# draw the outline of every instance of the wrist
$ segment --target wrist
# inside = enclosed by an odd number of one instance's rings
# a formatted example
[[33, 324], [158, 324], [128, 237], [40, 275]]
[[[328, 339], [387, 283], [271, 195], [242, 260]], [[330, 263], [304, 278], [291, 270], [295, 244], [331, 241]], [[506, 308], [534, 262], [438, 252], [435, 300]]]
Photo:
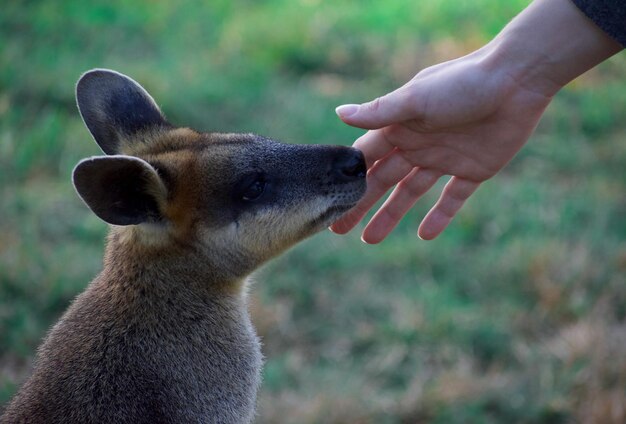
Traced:
[[518, 86], [550, 98], [565, 85], [575, 78], [621, 50], [622, 46], [606, 34], [589, 19], [569, 0], [536, 0], [525, 10], [506, 26], [498, 36], [484, 48], [484, 64], [493, 72], [503, 73], [514, 80]]

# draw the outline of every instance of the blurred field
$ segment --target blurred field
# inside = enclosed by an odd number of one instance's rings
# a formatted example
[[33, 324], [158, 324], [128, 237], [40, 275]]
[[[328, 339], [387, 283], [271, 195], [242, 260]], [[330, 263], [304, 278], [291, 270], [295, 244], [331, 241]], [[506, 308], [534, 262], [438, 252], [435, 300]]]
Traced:
[[[626, 416], [626, 62], [622, 54], [573, 83], [554, 100], [532, 141], [500, 176], [484, 185], [453, 224], [437, 241], [425, 242], [415, 238], [416, 225], [436, 198], [428, 194], [386, 242], [374, 247], [360, 243], [357, 231], [344, 238], [328, 233], [314, 237], [265, 267], [255, 278], [252, 309], [267, 359], [259, 402], [259, 423], [494, 423], [625, 422]], [[361, 132], [341, 124], [332, 111], [337, 104], [365, 101], [400, 85], [423, 67], [464, 54], [485, 42], [527, 4], [527, 0], [335, 1], [306, 0], [169, 2], [100, 0], [92, 1], [4, 1], [0, 15], [0, 406], [6, 402], [29, 372], [35, 348], [51, 324], [100, 269], [105, 226], [83, 206], [70, 185], [70, 171], [80, 158], [100, 153], [78, 117], [72, 89], [80, 73], [92, 67], [109, 67], [133, 76], [152, 93], [172, 122], [207, 130], [255, 132], [293, 143], [350, 144]]]

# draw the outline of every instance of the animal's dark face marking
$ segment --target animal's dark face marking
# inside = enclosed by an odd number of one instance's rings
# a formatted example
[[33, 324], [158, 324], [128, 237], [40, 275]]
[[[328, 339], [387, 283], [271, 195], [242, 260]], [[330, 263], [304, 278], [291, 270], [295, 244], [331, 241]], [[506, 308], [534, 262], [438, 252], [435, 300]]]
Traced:
[[[239, 256], [244, 253], [256, 265], [289, 247], [298, 241], [326, 227], [359, 200], [365, 189], [365, 164], [361, 153], [353, 148], [330, 146], [286, 144], [252, 134], [202, 134], [193, 142], [198, 144], [191, 150], [188, 145], [179, 151], [153, 152], [143, 157], [149, 162], [155, 161], [159, 167], [167, 167], [166, 173], [174, 182], [169, 204], [186, 223], [202, 227], [201, 231], [186, 231], [192, 234], [201, 234], [202, 242], [215, 249], [231, 252], [230, 256]], [[182, 204], [186, 205], [183, 211], [179, 211]]]
[[[167, 122], [148, 93], [135, 82], [120, 74], [96, 71], [85, 76], [78, 84], [79, 105], [87, 126], [106, 153], [139, 158], [153, 181], [123, 191], [132, 194], [116, 201], [132, 212], [137, 200], [131, 195], [141, 189], [141, 203], [151, 205], [149, 212], [159, 217], [160, 239], [179, 238], [192, 245], [199, 245], [213, 252], [220, 251], [237, 263], [245, 263], [243, 274], [302, 239], [324, 228], [355, 204], [365, 192], [365, 164], [362, 154], [354, 148], [334, 146], [286, 144], [252, 134], [201, 133], [185, 128], [176, 128]], [[89, 186], [89, 175], [82, 172], [79, 192], [92, 208], [97, 205], [100, 217], [114, 224], [142, 224], [143, 216], [119, 218], [115, 208], [107, 208], [110, 187]], [[152, 243], [155, 239], [154, 218], [150, 227]], [[119, 182], [134, 187], [136, 180]], [[78, 165], [77, 172], [89, 167]], [[224, 267], [233, 266], [225, 261]]]
[[[314, 203], [321, 200], [330, 208], [349, 208], [361, 197], [364, 186], [365, 166], [361, 153], [351, 148], [328, 146], [283, 144], [263, 137], [248, 135], [248, 142], [222, 147], [231, 152], [227, 161], [229, 169], [223, 174], [224, 181], [232, 184], [232, 202], [228, 207], [235, 218], [243, 214], [273, 213], [280, 214], [294, 206], [299, 205], [313, 213], [312, 207]], [[325, 206], [319, 205], [320, 212]]]

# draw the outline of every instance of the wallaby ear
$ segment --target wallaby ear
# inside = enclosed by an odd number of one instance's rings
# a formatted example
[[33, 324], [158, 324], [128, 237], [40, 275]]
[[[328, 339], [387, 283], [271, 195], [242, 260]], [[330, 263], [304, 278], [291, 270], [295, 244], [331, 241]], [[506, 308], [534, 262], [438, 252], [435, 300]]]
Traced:
[[73, 172], [73, 183], [79, 195], [94, 213], [107, 223], [117, 225], [133, 225], [152, 222], [158, 222], [163, 219], [159, 205], [166, 200], [166, 189], [156, 170], [149, 164], [143, 160], [132, 156], [116, 155], [114, 156], [99, 156], [85, 159], [78, 163]]
[[76, 85], [76, 95], [79, 111], [85, 123], [95, 140], [104, 152], [109, 155], [121, 153], [121, 144], [123, 140], [131, 141], [132, 135], [140, 131], [154, 128], [171, 126], [165, 119], [152, 97], [136, 82], [127, 76], [111, 70], [101, 69], [94, 69], [83, 74]]

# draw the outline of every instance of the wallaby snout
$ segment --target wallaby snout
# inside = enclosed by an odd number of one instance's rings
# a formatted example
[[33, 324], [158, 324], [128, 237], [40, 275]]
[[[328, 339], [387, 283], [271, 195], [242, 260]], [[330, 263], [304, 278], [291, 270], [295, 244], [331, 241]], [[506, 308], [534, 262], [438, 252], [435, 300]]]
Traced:
[[357, 149], [349, 148], [349, 149], [340, 153], [335, 160], [333, 164], [333, 170], [338, 180], [342, 182], [362, 181], [365, 177], [367, 171], [363, 153]]
[[103, 271], [73, 303], [40, 347], [34, 372], [8, 406], [0, 421], [8, 423], [200, 423], [247, 423], [253, 419], [262, 362], [259, 342], [246, 309], [246, 277], [259, 265], [303, 239], [323, 229], [358, 202], [365, 190], [366, 166], [360, 151], [348, 147], [286, 144], [253, 134], [206, 133], [170, 125], [150, 95], [134, 80], [111, 70], [93, 70], [83, 75], [77, 85], [77, 103], [84, 122], [105, 155], [84, 159], [75, 167], [73, 178], [76, 190], [88, 207], [111, 227], [105, 252]]

